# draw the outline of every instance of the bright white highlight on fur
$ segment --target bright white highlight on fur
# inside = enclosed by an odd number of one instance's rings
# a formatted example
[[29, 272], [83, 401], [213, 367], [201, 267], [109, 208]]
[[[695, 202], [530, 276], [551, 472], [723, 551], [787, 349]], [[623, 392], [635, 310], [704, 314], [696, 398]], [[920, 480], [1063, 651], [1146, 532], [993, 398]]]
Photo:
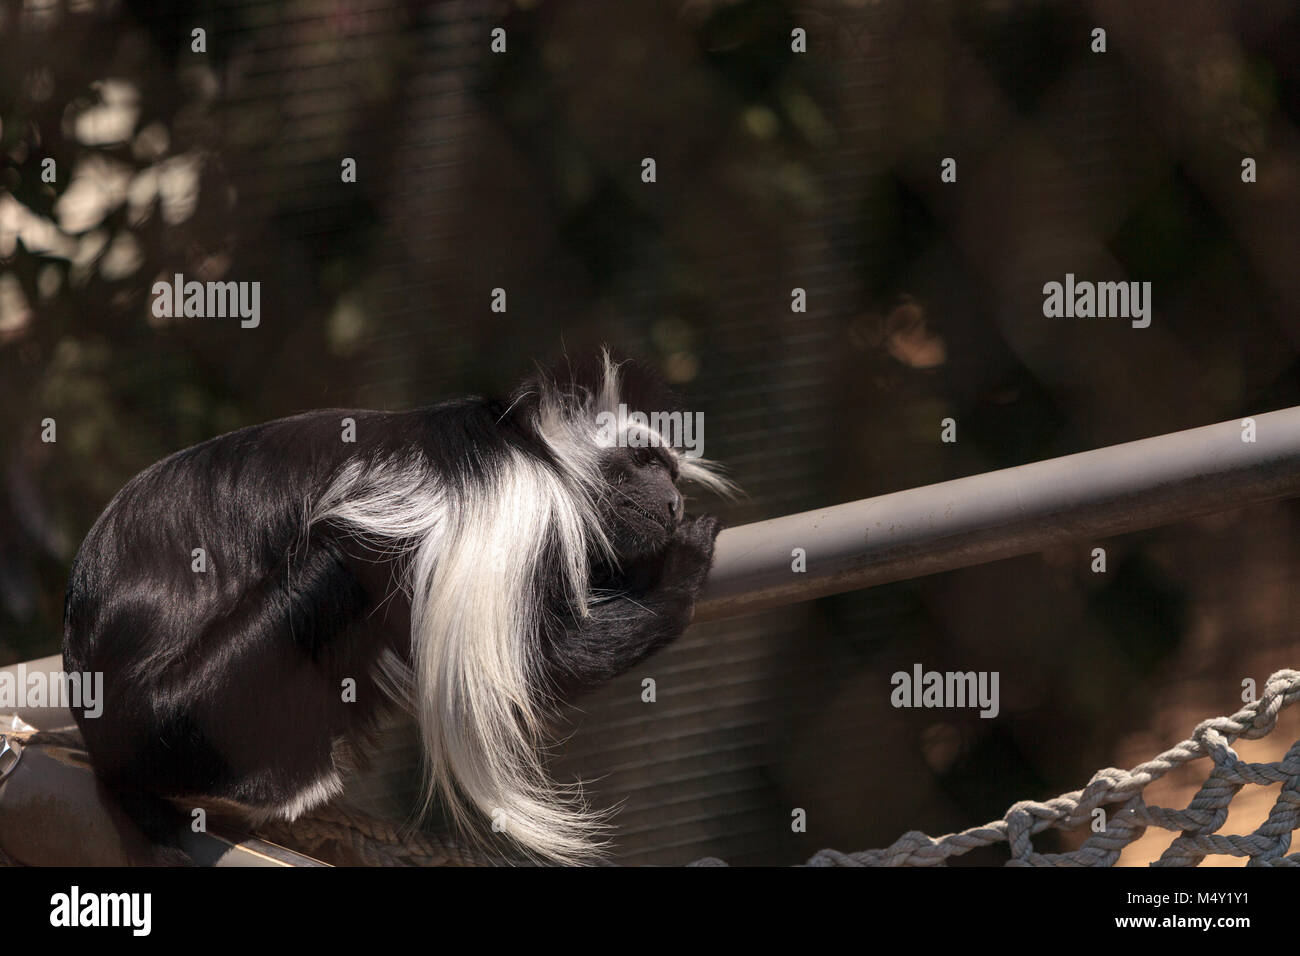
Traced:
[[[555, 466], [515, 450], [483, 480], [462, 488], [447, 488], [423, 460], [355, 462], [342, 469], [310, 514], [310, 523], [328, 520], [349, 528], [375, 546], [402, 551], [407, 557], [403, 586], [412, 606], [412, 672], [397, 661], [381, 662], [381, 686], [394, 695], [410, 684], [411, 704], [421, 729], [426, 759], [425, 810], [438, 798], [465, 833], [481, 832], [494, 814], [504, 813], [505, 832], [530, 854], [557, 862], [586, 862], [598, 851], [602, 819], [548, 779], [541, 758], [547, 702], [537, 680], [543, 582], [559, 578], [577, 615], [588, 614], [590, 566], [609, 546], [599, 520], [602, 450], [596, 442], [596, 414], [619, 407], [618, 369], [606, 356], [602, 386], [597, 395], [575, 394], [547, 385], [538, 396], [536, 430], [554, 451]], [[725, 494], [732, 489], [707, 460], [678, 457], [681, 476]]]
[[291, 822], [310, 809], [328, 802], [341, 794], [344, 789], [343, 781], [337, 770], [331, 770], [306, 786], [286, 803], [274, 808], [252, 808], [240, 805], [242, 810], [256, 825], [271, 819], [280, 819]]

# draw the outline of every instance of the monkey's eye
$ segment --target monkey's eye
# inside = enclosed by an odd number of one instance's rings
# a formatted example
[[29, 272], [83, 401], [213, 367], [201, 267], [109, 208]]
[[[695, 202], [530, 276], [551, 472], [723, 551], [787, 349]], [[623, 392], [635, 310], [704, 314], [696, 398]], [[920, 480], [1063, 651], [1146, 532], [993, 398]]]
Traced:
[[636, 464], [641, 467], [644, 467], [661, 462], [658, 456], [651, 448], [639, 448], [634, 450], [633, 459]]

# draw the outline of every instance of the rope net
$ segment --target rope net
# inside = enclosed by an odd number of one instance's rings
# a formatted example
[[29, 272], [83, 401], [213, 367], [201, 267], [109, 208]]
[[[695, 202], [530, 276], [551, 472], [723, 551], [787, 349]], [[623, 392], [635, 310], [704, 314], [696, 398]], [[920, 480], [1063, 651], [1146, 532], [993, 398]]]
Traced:
[[[848, 853], [830, 849], [820, 850], [804, 866], [939, 866], [974, 849], [1004, 843], [1010, 848], [1009, 866], [1112, 866], [1125, 848], [1152, 826], [1179, 833], [1153, 866], [1197, 866], [1208, 854], [1245, 857], [1251, 866], [1300, 866], [1300, 852], [1288, 853], [1294, 831], [1300, 828], [1300, 739], [1277, 762], [1249, 763], [1241, 760], [1231, 746], [1236, 739], [1262, 739], [1275, 729], [1281, 711], [1300, 700], [1300, 670], [1281, 670], [1270, 676], [1260, 697], [1231, 716], [1204, 720], [1186, 740], [1128, 771], [1108, 767], [1095, 774], [1085, 788], [1045, 801], [1021, 801], [1011, 806], [1001, 820], [935, 838], [918, 831], [909, 831], [887, 848]], [[292, 822], [264, 825], [255, 834], [339, 865], [417, 866], [480, 865], [501, 862], [441, 837], [403, 832], [404, 828], [332, 805]], [[1177, 768], [1208, 756], [1214, 766], [1187, 808], [1180, 810], [1145, 804], [1144, 788]], [[1234, 798], [1245, 785], [1269, 786], [1282, 785], [1266, 820], [1250, 834], [1219, 834]], [[1094, 809], [1113, 807], [1101, 832], [1093, 832], [1077, 849], [1059, 853], [1039, 853], [1032, 838], [1043, 831], [1091, 827]], [[31, 743], [63, 743], [59, 733], [34, 734]], [[691, 866], [728, 866], [718, 858], [703, 858]], [[65, 743], [80, 744], [74, 733]], [[10, 861], [0, 851], [0, 865]]]
[[[936, 838], [917, 831], [908, 832], [887, 848], [850, 853], [824, 849], [807, 861], [806, 866], [936, 866], [979, 847], [1006, 843], [1011, 853], [1008, 866], [1112, 866], [1125, 848], [1153, 825], [1180, 833], [1153, 866], [1196, 866], [1210, 853], [1246, 857], [1251, 866], [1300, 866], [1300, 852], [1288, 854], [1293, 832], [1300, 827], [1300, 739], [1275, 763], [1242, 762], [1230, 745], [1236, 740], [1263, 738], [1275, 728], [1280, 712], [1300, 699], [1300, 671], [1280, 670], [1270, 677], [1261, 696], [1230, 717], [1206, 719], [1181, 743], [1129, 771], [1107, 768], [1096, 773], [1086, 787], [1043, 802], [1023, 800], [1010, 807], [1002, 819]], [[1147, 805], [1142, 794], [1146, 786], [1176, 768], [1207, 756], [1212, 760], [1213, 768], [1186, 810]], [[1219, 834], [1234, 796], [1247, 784], [1266, 786], [1281, 783], [1280, 792], [1265, 822], [1247, 835]], [[1092, 834], [1078, 849], [1061, 853], [1038, 853], [1031, 838], [1048, 829], [1068, 830], [1091, 825], [1095, 808], [1122, 805], [1108, 816], [1104, 830]], [[724, 861], [707, 857], [692, 866], [726, 866]]]
[[[1006, 843], [1010, 852], [1009, 866], [1112, 866], [1123, 850], [1153, 826], [1179, 833], [1153, 866], [1196, 866], [1209, 854], [1245, 857], [1252, 866], [1300, 866], [1300, 852], [1288, 854], [1294, 830], [1300, 829], [1300, 739], [1275, 763], [1244, 763], [1232, 748], [1233, 741], [1264, 738], [1275, 729], [1281, 711], [1300, 700], [1300, 670], [1281, 670], [1270, 676], [1260, 697], [1231, 716], [1203, 720], [1186, 740], [1128, 771], [1108, 767], [1096, 773], [1085, 788], [1045, 801], [1022, 801], [1011, 806], [1001, 820], [935, 838], [918, 831], [909, 831], [887, 848], [848, 853], [826, 848], [807, 861], [806, 866], [940, 866], [972, 849]], [[489, 862], [449, 843], [412, 843], [389, 825], [376, 830], [360, 826], [356, 816], [336, 816], [329, 821], [330, 840], [307, 839], [308, 848], [328, 859], [346, 845], [345, 862], [391, 865], [467, 865]], [[1180, 810], [1145, 804], [1144, 788], [1173, 770], [1208, 756], [1213, 767], [1188, 807]], [[1249, 835], [1219, 834], [1237, 793], [1246, 785], [1264, 786], [1282, 784], [1266, 820]], [[1079, 848], [1063, 853], [1039, 853], [1032, 838], [1043, 831], [1090, 828], [1097, 808], [1108, 809], [1105, 828], [1091, 834]], [[285, 826], [285, 832], [270, 835], [286, 843], [303, 845], [304, 827], [319, 828], [326, 820], [316, 818]], [[704, 858], [691, 866], [727, 866], [721, 859]], [[332, 841], [335, 853], [321, 852]]]

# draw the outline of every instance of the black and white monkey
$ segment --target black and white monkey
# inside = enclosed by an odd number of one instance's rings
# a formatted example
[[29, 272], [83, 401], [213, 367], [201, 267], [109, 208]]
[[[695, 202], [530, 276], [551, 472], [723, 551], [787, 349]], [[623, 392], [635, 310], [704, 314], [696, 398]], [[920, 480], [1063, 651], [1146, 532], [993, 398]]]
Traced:
[[[496, 818], [526, 854], [558, 862], [588, 861], [597, 845], [601, 821], [548, 779], [540, 754], [554, 705], [629, 668], [684, 632], [709, 569], [719, 522], [711, 516], [687, 518], [676, 482], [684, 479], [725, 494], [730, 487], [713, 466], [643, 433], [611, 441], [598, 424], [620, 405], [649, 412], [673, 407], [642, 368], [615, 364], [604, 353], [584, 365], [537, 373], [506, 400], [465, 399], [407, 412], [318, 411], [243, 429], [177, 452], [133, 478], [113, 499], [85, 539], [73, 564], [65, 609], [64, 658], [67, 671], [104, 673], [105, 703], [98, 719], [76, 714], [96, 771], [123, 798], [210, 798], [242, 808], [252, 817], [292, 819], [340, 794], [343, 774], [364, 754], [382, 717], [396, 704], [412, 709], [422, 734], [426, 766], [425, 809], [438, 800], [456, 823], [474, 832]], [[342, 441], [344, 417], [355, 420], [355, 440]]]

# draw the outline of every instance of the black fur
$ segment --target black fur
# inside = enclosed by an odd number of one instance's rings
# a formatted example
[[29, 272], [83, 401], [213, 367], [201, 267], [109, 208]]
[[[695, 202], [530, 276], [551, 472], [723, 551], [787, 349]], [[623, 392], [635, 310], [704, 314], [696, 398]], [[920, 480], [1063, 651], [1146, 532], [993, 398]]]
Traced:
[[[411, 660], [411, 604], [394, 588], [403, 558], [379, 552], [344, 529], [325, 522], [304, 535], [304, 515], [349, 461], [377, 462], [420, 454], [452, 489], [467, 487], [513, 448], [544, 462], [551, 455], [530, 424], [537, 393], [527, 387], [507, 400], [466, 399], [402, 413], [322, 410], [240, 430], [176, 453], [131, 479], [95, 523], [76, 556], [67, 593], [64, 633], [64, 666], [71, 671], [103, 671], [106, 698], [101, 718], [76, 716], [98, 774], [135, 805], [148, 804], [146, 797], [218, 798], [263, 812], [285, 807], [337, 758], [359, 761], [385, 709], [374, 671], [384, 649]], [[537, 693], [562, 700], [627, 669], [682, 633], [709, 567], [719, 522], [709, 517], [684, 519], [675, 456], [656, 449], [615, 448], [605, 454], [601, 516], [618, 559], [593, 566], [590, 616], [583, 617], [564, 599], [561, 588], [540, 581], [547, 601]], [[640, 407], [664, 408], [667, 400], [634, 378], [630, 390], [645, 386]], [[356, 443], [340, 441], [340, 419], [356, 419]], [[191, 570], [191, 551], [206, 549], [207, 573]], [[343, 679], [357, 680], [356, 704], [342, 701]], [[566, 388], [592, 387], [579, 369], [564, 379]]]

